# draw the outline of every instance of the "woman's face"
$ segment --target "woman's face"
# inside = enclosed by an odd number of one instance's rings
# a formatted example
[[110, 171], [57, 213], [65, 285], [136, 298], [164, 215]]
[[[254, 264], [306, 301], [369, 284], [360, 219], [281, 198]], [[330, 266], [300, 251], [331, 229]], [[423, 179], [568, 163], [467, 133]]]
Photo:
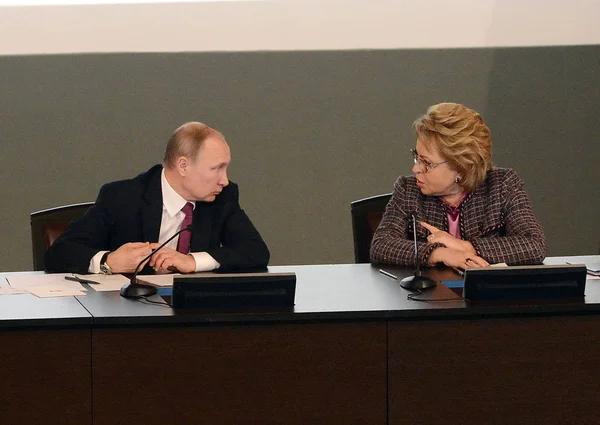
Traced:
[[454, 195], [463, 191], [459, 184], [456, 183], [456, 178], [460, 177], [456, 171], [452, 170], [446, 160], [439, 152], [433, 143], [423, 143], [420, 137], [417, 141], [415, 150], [419, 157], [411, 170], [417, 179], [417, 185], [424, 195], [439, 196], [443, 197], [445, 196]]

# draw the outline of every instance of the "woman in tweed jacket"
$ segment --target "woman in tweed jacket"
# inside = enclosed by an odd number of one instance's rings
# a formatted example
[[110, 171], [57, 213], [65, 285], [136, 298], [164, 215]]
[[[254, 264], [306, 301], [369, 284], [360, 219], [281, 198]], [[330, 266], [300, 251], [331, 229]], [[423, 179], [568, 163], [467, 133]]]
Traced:
[[413, 176], [397, 178], [394, 192], [372, 241], [371, 250], [371, 262], [405, 265], [414, 265], [415, 259], [411, 213], [419, 222], [417, 229], [417, 241], [420, 263], [432, 265], [440, 263], [456, 268], [481, 267], [500, 262], [516, 265], [541, 263], [546, 256], [546, 242], [544, 232], [534, 213], [531, 203], [523, 187], [523, 182], [514, 170], [493, 167], [491, 159], [491, 144], [490, 131], [479, 114], [463, 105], [452, 103], [441, 103], [430, 107], [413, 125], [417, 135], [417, 143], [413, 155], [415, 164], [412, 169]]

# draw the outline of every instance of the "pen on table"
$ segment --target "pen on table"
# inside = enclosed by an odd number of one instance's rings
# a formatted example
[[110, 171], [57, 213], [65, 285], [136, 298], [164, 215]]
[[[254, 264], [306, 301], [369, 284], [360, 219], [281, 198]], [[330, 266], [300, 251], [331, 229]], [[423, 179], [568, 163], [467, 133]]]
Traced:
[[464, 275], [464, 271], [457, 268], [452, 267], [453, 271], [457, 273], [459, 276], [463, 277]]
[[73, 276], [65, 276], [66, 281], [67, 280], [74, 281], [81, 283], [94, 284], [100, 284], [100, 282], [95, 281], [81, 278]]
[[398, 278], [397, 276], [393, 274], [382, 269], [379, 269], [379, 273], [383, 274], [393, 279], [397, 280]]

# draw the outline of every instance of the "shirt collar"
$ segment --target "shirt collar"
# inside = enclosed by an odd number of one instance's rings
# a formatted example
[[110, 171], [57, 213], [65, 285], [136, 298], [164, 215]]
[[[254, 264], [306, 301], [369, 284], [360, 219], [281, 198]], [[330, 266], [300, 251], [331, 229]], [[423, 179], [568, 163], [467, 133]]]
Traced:
[[168, 182], [165, 175], [165, 169], [163, 168], [161, 172], [161, 186], [163, 203], [163, 207], [171, 217], [174, 217], [184, 206], [187, 202], [191, 202], [195, 209], [195, 202], [188, 201], [179, 195], [171, 186]]
[[445, 208], [447, 214], [454, 220], [457, 218], [460, 212], [460, 209], [463, 203], [470, 197], [470, 194], [464, 193], [457, 206], [452, 206], [447, 203], [442, 199], [440, 198], [441, 201]]

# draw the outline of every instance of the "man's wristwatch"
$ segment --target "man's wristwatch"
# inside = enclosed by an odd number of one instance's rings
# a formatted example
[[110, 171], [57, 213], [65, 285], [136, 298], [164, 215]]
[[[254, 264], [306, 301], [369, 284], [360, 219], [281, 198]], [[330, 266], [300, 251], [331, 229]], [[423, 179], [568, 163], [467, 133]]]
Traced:
[[110, 266], [107, 263], [107, 259], [109, 254], [110, 254], [110, 250], [109, 252], [105, 252], [100, 261], [100, 272], [106, 275], [110, 275], [112, 274]]

